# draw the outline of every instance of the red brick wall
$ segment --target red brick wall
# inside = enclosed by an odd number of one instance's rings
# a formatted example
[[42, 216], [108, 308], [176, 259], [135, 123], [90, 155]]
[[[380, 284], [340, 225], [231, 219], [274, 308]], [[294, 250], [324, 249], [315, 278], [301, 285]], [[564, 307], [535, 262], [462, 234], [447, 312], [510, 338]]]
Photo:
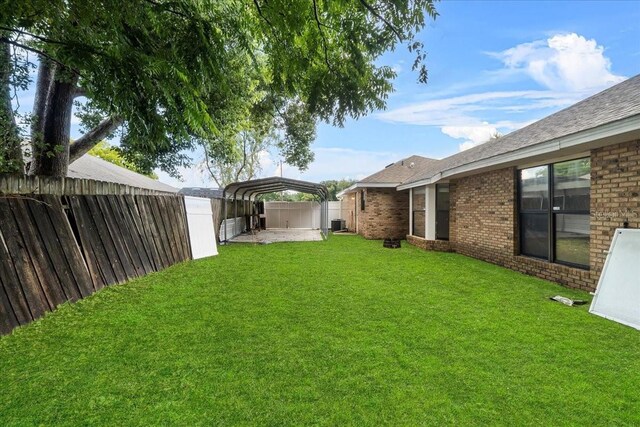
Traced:
[[428, 240], [417, 236], [407, 235], [406, 239], [409, 244], [416, 246], [422, 249], [428, 250], [432, 250], [442, 252], [449, 252], [453, 251], [450, 241], [440, 240]]
[[[450, 216], [450, 248], [457, 252], [572, 287], [588, 290], [595, 289], [605, 258], [603, 251], [608, 250], [615, 229], [623, 226], [623, 221], [628, 220], [630, 228], [640, 228], [640, 141], [632, 141], [591, 151], [591, 223], [590, 270], [579, 269], [518, 255], [517, 203], [516, 172], [514, 168], [507, 168], [458, 179], [450, 184], [451, 197]], [[432, 250], [443, 250], [441, 245], [433, 245], [409, 238], [409, 243]]]
[[454, 227], [455, 231], [449, 239], [455, 243], [456, 251], [467, 255], [485, 259], [491, 259], [498, 255], [502, 257], [512, 257], [516, 252], [517, 245], [516, 238], [515, 212], [516, 198], [516, 186], [515, 169], [508, 168], [463, 178], [455, 181], [455, 188], [452, 198], [455, 204]]
[[596, 278], [600, 275], [605, 259], [604, 250], [608, 250], [616, 228], [622, 228], [625, 220], [629, 222], [629, 228], [640, 228], [640, 141], [632, 141], [591, 151], [591, 235], [590, 256], [591, 270]]
[[358, 208], [357, 217], [359, 234], [368, 239], [383, 239], [387, 238], [400, 239], [404, 238], [408, 231], [409, 225], [409, 191], [398, 191], [394, 188], [367, 188], [365, 199], [365, 211], [360, 210], [360, 202], [358, 198]]
[[517, 216], [517, 173], [514, 167], [498, 170], [456, 180], [452, 199], [454, 208], [451, 213], [452, 234], [451, 238], [452, 246], [457, 252], [503, 266], [524, 273], [560, 283], [567, 286], [589, 290], [595, 289], [596, 282], [591, 271], [566, 266], [519, 255]]

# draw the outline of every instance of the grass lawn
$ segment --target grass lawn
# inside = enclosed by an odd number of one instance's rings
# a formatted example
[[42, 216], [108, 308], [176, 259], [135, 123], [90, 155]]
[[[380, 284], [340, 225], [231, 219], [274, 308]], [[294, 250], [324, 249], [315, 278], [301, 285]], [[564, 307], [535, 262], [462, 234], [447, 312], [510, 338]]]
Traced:
[[66, 306], [0, 340], [0, 425], [70, 424], [99, 425], [205, 424], [230, 425], [433, 425], [437, 424], [558, 425], [640, 425], [640, 332], [589, 314], [588, 307], [568, 307], [547, 299], [556, 294], [589, 299], [588, 295], [455, 254], [425, 252], [406, 245], [400, 250], [383, 249], [380, 241], [366, 241], [356, 236], [334, 236], [327, 242], [222, 247], [219, 257], [181, 264], [122, 286], [114, 286], [78, 303]]

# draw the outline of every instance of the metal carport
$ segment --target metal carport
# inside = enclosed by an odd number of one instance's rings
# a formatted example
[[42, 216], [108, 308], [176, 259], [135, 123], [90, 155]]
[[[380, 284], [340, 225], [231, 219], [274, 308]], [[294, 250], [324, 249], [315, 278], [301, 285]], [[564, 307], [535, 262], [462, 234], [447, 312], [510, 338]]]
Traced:
[[[226, 186], [223, 191], [224, 209], [224, 220], [227, 221], [227, 200], [233, 200], [235, 208], [235, 215], [237, 218], [237, 200], [254, 201], [257, 196], [274, 192], [290, 190], [311, 194], [316, 196], [320, 199], [321, 211], [320, 229], [325, 239], [328, 235], [328, 205], [329, 193], [325, 185], [310, 182], [281, 177], [270, 177], [259, 179], [232, 183]], [[227, 231], [225, 226], [224, 233], [224, 242], [228, 241]]]

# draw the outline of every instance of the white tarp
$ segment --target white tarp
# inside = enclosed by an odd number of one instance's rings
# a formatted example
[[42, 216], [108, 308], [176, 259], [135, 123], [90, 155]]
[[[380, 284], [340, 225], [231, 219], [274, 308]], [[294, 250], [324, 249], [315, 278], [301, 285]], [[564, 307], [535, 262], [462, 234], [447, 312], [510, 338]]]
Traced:
[[266, 225], [267, 229], [285, 229], [289, 228], [298, 229], [316, 229], [320, 228], [320, 211], [321, 207], [319, 202], [307, 201], [305, 202], [265, 202]]
[[328, 204], [328, 215], [329, 227], [330, 225], [332, 220], [341, 219], [345, 220], [347, 219], [342, 217], [341, 206], [341, 202], [339, 201], [329, 201]]
[[[321, 225], [321, 205], [317, 202], [279, 202], [275, 201], [273, 202], [265, 202], [266, 227], [269, 229], [273, 228], [280, 229], [294, 228], [295, 229], [319, 229]], [[340, 202], [336, 201], [328, 201], [328, 225], [334, 219], [340, 219]]]
[[599, 281], [589, 312], [635, 328], [640, 330], [640, 229], [616, 229]]
[[237, 217], [235, 218], [228, 218], [221, 222], [220, 231], [220, 241], [229, 240], [234, 237], [242, 233], [246, 230], [246, 219], [243, 217]]
[[216, 240], [211, 203], [210, 199], [187, 196], [185, 196], [185, 206], [186, 210], [188, 227], [193, 259], [197, 259], [217, 255], [218, 253], [216, 244]]

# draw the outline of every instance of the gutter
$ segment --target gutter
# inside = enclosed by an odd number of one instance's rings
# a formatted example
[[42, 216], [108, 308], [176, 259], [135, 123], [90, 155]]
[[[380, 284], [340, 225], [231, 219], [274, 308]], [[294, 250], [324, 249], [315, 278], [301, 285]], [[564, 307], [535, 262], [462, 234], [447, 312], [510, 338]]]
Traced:
[[355, 191], [360, 188], [397, 188], [401, 184], [400, 182], [392, 183], [386, 183], [364, 182], [358, 182], [336, 194], [336, 198], [340, 198], [345, 195]]
[[396, 188], [399, 191], [435, 183], [443, 179], [466, 173], [488, 168], [494, 168], [512, 162], [522, 161], [536, 156], [540, 156], [574, 148], [591, 143], [597, 147], [609, 145], [625, 141], [614, 141], [598, 144], [599, 140], [613, 137], [633, 132], [638, 132], [640, 138], [640, 114], [600, 126], [523, 148], [484, 159], [479, 160], [439, 172], [428, 178], [400, 185]]

